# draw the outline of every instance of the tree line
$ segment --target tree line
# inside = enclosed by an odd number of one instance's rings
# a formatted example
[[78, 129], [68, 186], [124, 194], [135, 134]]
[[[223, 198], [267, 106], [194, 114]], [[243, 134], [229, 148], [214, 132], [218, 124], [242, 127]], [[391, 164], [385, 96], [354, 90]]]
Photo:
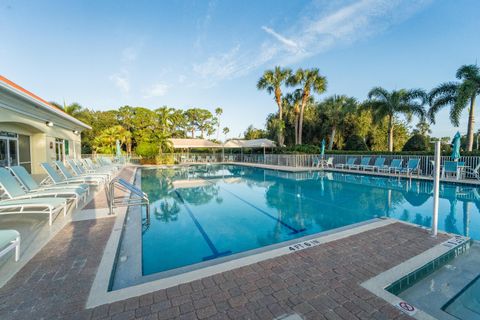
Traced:
[[203, 138], [210, 137], [214, 140], [218, 140], [221, 134], [227, 135], [230, 129], [226, 127], [221, 128], [221, 116], [223, 112], [223, 108], [215, 108], [213, 112], [202, 108], [191, 108], [184, 110], [164, 106], [153, 110], [141, 107], [122, 106], [118, 110], [96, 111], [82, 107], [79, 103], [65, 104], [51, 103], [92, 127], [92, 130], [86, 130], [82, 132], [82, 153], [86, 154], [95, 153], [115, 154], [116, 141], [119, 140], [123, 149], [130, 155], [134, 150], [136, 154], [147, 153], [151, 156], [162, 152], [171, 151], [171, 145], [170, 138]]
[[[464, 137], [466, 150], [472, 152], [475, 138], [474, 125], [474, 112], [476, 96], [480, 94], [480, 69], [475, 65], [464, 65], [458, 69], [456, 75], [457, 81], [446, 82], [439, 85], [428, 92], [422, 89], [402, 89], [389, 91], [381, 87], [376, 87], [370, 90], [365, 101], [359, 102], [355, 98], [342, 95], [334, 95], [317, 102], [314, 95], [324, 93], [327, 88], [327, 78], [317, 69], [299, 69], [294, 72], [288, 68], [277, 67], [265, 71], [257, 83], [257, 89], [266, 91], [273, 96], [278, 109], [267, 117], [266, 130], [256, 129], [251, 126], [245, 131], [245, 136], [268, 137], [275, 139], [279, 145], [319, 144], [323, 138], [328, 142], [328, 149], [358, 150], [387, 151], [400, 151], [405, 146], [417, 145], [421, 140], [424, 148], [429, 149], [430, 124], [434, 124], [436, 114], [445, 107], [450, 107], [450, 120], [453, 126], [458, 127], [461, 114], [467, 108], [469, 113], [466, 138]], [[410, 132], [409, 125], [414, 115], [419, 119], [415, 129]], [[405, 144], [409, 138], [415, 139], [415, 143]], [[399, 115], [404, 116], [402, 121]]]

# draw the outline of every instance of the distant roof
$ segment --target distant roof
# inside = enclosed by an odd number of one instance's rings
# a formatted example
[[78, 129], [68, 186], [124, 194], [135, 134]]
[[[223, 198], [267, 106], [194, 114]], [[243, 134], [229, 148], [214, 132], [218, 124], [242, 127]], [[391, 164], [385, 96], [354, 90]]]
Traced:
[[266, 147], [267, 148], [271, 148], [276, 146], [276, 144], [274, 141], [267, 139], [254, 139], [250, 140], [238, 139], [233, 139], [228, 141], [224, 144], [225, 149], [226, 148], [262, 148]]
[[48, 109], [56, 114], [81, 126], [88, 129], [91, 129], [91, 127], [81, 121], [66, 113], [61, 109], [55, 106], [43, 99], [31, 92], [25, 89], [12, 81], [1, 75], [0, 76], [0, 84], [4, 84], [11, 91], [18, 94], [23, 94], [27, 96], [33, 100], [46, 109]]
[[205, 139], [179, 139], [173, 138], [169, 140], [172, 142], [174, 150], [175, 149], [182, 149], [201, 148], [222, 148], [223, 146], [221, 145]]

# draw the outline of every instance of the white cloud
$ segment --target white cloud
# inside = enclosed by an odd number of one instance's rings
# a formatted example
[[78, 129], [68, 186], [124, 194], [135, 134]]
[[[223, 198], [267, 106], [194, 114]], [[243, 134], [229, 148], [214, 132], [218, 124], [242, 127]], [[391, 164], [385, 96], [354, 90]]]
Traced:
[[128, 72], [124, 70], [122, 70], [122, 71], [118, 73], [112, 74], [109, 78], [124, 94], [128, 94], [130, 91], [130, 82], [128, 76]]
[[169, 86], [163, 83], [157, 83], [148, 88], [149, 89], [144, 90], [145, 96], [144, 94], [144, 98], [149, 99], [147, 98], [160, 97], [166, 95], [169, 89]]
[[279, 41], [284, 44], [287, 48], [291, 49], [294, 51], [298, 51], [299, 49], [299, 45], [294, 41], [285, 37], [280, 34], [276, 32], [272, 29], [265, 26], [260, 27], [266, 32], [270, 34], [274, 37]]
[[[292, 61], [298, 61], [306, 57], [318, 54], [329, 50], [338, 45], [350, 44], [362, 39], [370, 37], [383, 32], [390, 27], [410, 17], [431, 2], [430, 0], [363, 0], [355, 2], [349, 1], [325, 13], [319, 12], [295, 27], [290, 31], [295, 39], [299, 39], [295, 42], [300, 49], [294, 52], [289, 52], [282, 58]], [[277, 39], [283, 44], [286, 43], [280, 39]]]
[[208, 80], [211, 84], [223, 79], [232, 78], [243, 75], [252, 70], [268, 63], [288, 64], [300, 61], [308, 57], [319, 54], [340, 45], [347, 45], [383, 32], [390, 27], [407, 19], [429, 4], [433, 0], [363, 0], [357, 1], [345, 0], [318, 7], [310, 7], [306, 18], [300, 19], [298, 23], [281, 32], [267, 26], [261, 26], [261, 29], [273, 37], [262, 42], [257, 49], [247, 52], [241, 52], [239, 44], [226, 52], [211, 56], [206, 61], [194, 64], [193, 69], [200, 77]]
[[237, 54], [238, 55], [240, 48], [239, 44], [227, 52], [225, 53], [210, 57], [204, 62], [200, 64], [194, 64], [193, 67], [194, 72], [195, 72], [203, 78], [207, 78], [224, 79], [228, 77], [237, 72], [239, 67]]

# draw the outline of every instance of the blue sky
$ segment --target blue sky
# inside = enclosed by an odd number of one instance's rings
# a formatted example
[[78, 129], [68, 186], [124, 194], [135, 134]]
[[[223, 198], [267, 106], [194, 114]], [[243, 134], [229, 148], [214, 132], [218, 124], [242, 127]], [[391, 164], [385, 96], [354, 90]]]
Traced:
[[[128, 105], [154, 108], [164, 105], [181, 108], [202, 107], [212, 110], [217, 107], [223, 107], [222, 125], [231, 128], [231, 137], [238, 136], [250, 124], [263, 128], [266, 115], [277, 110], [272, 97], [256, 89], [256, 83], [264, 69], [279, 65], [291, 67], [318, 67], [328, 80], [328, 91], [318, 99], [334, 94], [347, 94], [363, 100], [370, 89], [379, 85], [388, 89], [417, 88], [430, 89], [441, 82], [454, 80], [455, 71], [460, 65], [475, 63], [480, 56], [479, 20], [480, 0], [451, 1], [441, 0], [280, 1], [276, 0], [258, 1], [92, 1], [28, 1], [0, 0], [0, 73], [44, 98], [53, 101], [78, 102], [86, 107], [102, 110]], [[438, 136], [453, 135], [456, 130], [448, 120], [448, 109], [439, 114], [433, 133]], [[467, 112], [462, 117], [460, 132], [466, 133]]]

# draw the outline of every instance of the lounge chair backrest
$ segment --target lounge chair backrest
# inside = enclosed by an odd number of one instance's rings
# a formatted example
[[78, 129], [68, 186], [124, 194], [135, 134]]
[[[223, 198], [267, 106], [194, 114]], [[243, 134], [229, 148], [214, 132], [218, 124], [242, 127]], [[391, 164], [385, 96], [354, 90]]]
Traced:
[[357, 158], [353, 157], [351, 157], [347, 159], [347, 165], [353, 165], [356, 161]]
[[81, 160], [77, 160], [82, 164], [83, 168], [84, 168], [88, 170], [92, 170], [95, 168], [92, 168], [88, 162], [87, 163], [86, 159], [79, 159]]
[[369, 165], [371, 157], [363, 157], [361, 160], [361, 165], [365, 166]]
[[73, 161], [82, 173], [86, 173], [86, 165], [82, 160], [74, 159], [73, 160]]
[[390, 167], [393, 168], [401, 168], [403, 160], [401, 159], [393, 159], [391, 162]]
[[6, 168], [0, 167], [0, 185], [8, 196], [10, 198], [14, 198], [16, 197], [25, 195], [26, 193], [22, 186], [11, 174]]
[[16, 178], [29, 190], [33, 190], [39, 188], [38, 184], [27, 171], [23, 166], [11, 166], [10, 169]]
[[62, 161], [55, 161], [55, 165], [56, 164], [58, 168], [67, 179], [73, 178], [74, 177], [68, 170], [65, 166]]
[[450, 173], [456, 173], [458, 168], [458, 162], [452, 161], [446, 161], [444, 164], [444, 171]]
[[327, 165], [333, 165], [334, 157], [329, 157], [327, 160]]
[[78, 175], [83, 173], [77, 165], [73, 160], [74, 159], [70, 159], [66, 161], [68, 162], [68, 163], [71, 168], [75, 173], [76, 174]]
[[377, 157], [374, 163], [374, 166], [377, 167], [383, 166], [385, 161], [385, 158], [379, 157], [378, 159]]
[[100, 158], [103, 164], [107, 165], [108, 166], [112, 165], [113, 164], [110, 158]]
[[84, 160], [88, 165], [90, 168], [91, 169], [96, 169], [97, 167], [93, 162], [91, 158], [84, 158]]
[[41, 163], [42, 168], [43, 168], [50, 178], [54, 183], [60, 183], [64, 181], [65, 179], [58, 174], [58, 172], [48, 163]]
[[418, 167], [419, 163], [420, 160], [418, 159], [409, 159], [408, 163], [407, 165], [408, 169], [416, 169]]

